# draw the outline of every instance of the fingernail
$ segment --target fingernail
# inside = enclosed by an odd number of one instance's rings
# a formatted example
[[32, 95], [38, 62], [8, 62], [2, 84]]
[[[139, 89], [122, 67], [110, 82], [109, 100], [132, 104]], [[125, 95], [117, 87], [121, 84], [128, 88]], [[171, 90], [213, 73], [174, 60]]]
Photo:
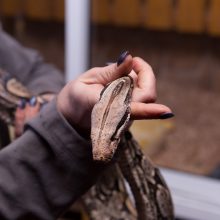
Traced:
[[34, 95], [29, 101], [29, 105], [33, 107], [35, 106], [37, 102], [37, 99]]
[[129, 55], [129, 51], [123, 51], [120, 55], [117, 61], [117, 66], [119, 66], [122, 62], [123, 64], [123, 62], [128, 55]]
[[171, 113], [164, 113], [160, 115], [159, 119], [166, 119], [174, 117], [174, 114], [170, 112]]
[[22, 99], [19, 101], [18, 108], [23, 109], [25, 108], [26, 104], [26, 100], [24, 99]]

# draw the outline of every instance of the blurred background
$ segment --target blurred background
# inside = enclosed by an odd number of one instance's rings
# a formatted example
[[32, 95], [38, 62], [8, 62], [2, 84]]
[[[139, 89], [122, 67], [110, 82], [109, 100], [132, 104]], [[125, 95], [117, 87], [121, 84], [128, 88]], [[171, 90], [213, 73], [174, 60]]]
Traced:
[[[134, 124], [132, 130], [146, 152], [157, 165], [198, 175], [209, 176], [215, 176], [220, 170], [220, 125], [218, 120], [220, 107], [219, 97], [220, 89], [220, 0], [91, 0], [90, 5], [90, 34], [89, 57], [90, 63], [89, 67], [102, 66], [109, 62], [114, 62], [122, 51], [129, 50], [132, 55], [144, 58], [152, 67], [157, 77], [158, 93], [158, 102], [163, 103], [171, 107], [175, 115], [175, 119], [162, 121], [138, 122]], [[0, 14], [3, 28], [18, 39], [22, 44], [39, 50], [48, 62], [53, 63], [65, 72], [65, 0], [0, 0]]]

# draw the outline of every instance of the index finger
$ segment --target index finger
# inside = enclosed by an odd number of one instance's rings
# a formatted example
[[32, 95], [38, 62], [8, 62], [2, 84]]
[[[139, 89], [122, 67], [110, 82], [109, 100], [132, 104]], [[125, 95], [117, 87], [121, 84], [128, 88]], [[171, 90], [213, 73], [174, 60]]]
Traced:
[[134, 94], [135, 98], [134, 96], [135, 101], [148, 102], [154, 102], [156, 98], [156, 79], [152, 69], [150, 65], [142, 59], [138, 57], [134, 57], [136, 58], [133, 58], [133, 69], [134, 71], [137, 75], [137, 88], [135, 93]]
[[96, 67], [91, 69], [85, 73], [86, 74], [81, 75], [80, 79], [83, 83], [90, 84], [101, 84], [104, 86], [109, 83], [116, 79], [129, 74], [131, 72], [133, 63], [132, 56], [128, 53], [125, 54], [127, 55], [123, 57], [124, 59], [118, 64], [114, 63], [104, 67]]

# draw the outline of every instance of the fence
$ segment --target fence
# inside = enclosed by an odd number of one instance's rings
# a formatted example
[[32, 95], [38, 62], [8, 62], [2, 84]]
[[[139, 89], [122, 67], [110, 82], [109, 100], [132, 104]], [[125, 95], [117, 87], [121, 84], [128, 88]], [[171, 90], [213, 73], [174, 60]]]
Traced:
[[[96, 24], [145, 28], [155, 30], [174, 31], [186, 33], [204, 33], [215, 36], [220, 36], [220, 0], [141, 0], [92, 0], [92, 22]], [[0, 13], [6, 16], [14, 16], [22, 14], [30, 19], [64, 21], [64, 0], [0, 0]]]

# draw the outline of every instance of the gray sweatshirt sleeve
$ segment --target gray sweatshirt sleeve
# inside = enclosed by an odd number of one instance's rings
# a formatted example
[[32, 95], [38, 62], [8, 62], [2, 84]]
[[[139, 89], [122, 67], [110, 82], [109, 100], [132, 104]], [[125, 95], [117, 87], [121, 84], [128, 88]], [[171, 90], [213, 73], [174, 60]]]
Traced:
[[25, 133], [19, 138], [1, 151], [0, 152], [0, 219], [5, 220], [31, 219], [40, 220], [53, 220], [73, 202], [81, 195], [95, 182], [97, 175], [104, 167], [100, 165], [96, 164], [92, 161], [91, 147], [90, 143], [84, 139], [68, 124], [60, 113], [56, 110], [56, 102], [55, 100], [43, 107], [39, 115], [27, 125]]
[[48, 93], [46, 92], [56, 93], [60, 91], [64, 84], [64, 80], [61, 71], [60, 71], [52, 65], [45, 63], [41, 55], [36, 51], [32, 49], [24, 47], [20, 44], [13, 38], [6, 33], [0, 28], [0, 68], [4, 69], [7, 71], [20, 81], [26, 86], [35, 94]]

